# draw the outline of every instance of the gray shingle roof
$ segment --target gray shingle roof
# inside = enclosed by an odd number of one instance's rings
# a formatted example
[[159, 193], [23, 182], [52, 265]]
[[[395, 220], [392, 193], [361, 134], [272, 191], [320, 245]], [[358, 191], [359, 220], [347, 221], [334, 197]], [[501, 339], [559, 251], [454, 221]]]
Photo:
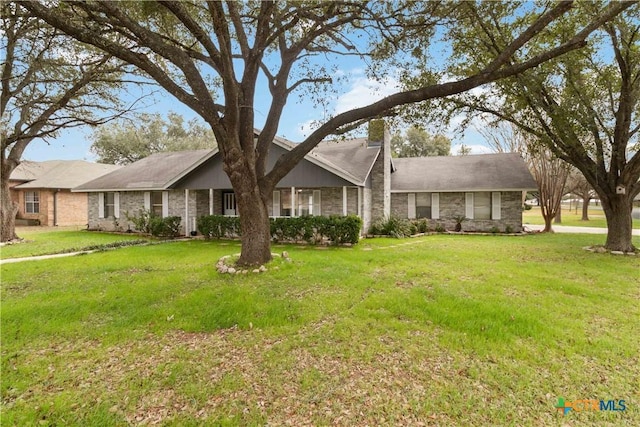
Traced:
[[20, 189], [34, 189], [38, 188], [61, 189], [70, 189], [120, 168], [121, 166], [88, 162], [80, 160], [52, 160], [54, 161], [36, 162], [25, 161], [18, 166], [11, 175], [11, 180], [20, 180], [29, 181], [14, 187]]
[[161, 190], [166, 189], [214, 155], [218, 149], [210, 149], [156, 153], [113, 172], [74, 188], [74, 191], [99, 191], [140, 190]]
[[463, 191], [533, 190], [538, 189], [524, 161], [519, 154], [515, 153], [490, 154], [440, 157], [394, 158], [396, 170], [391, 176], [391, 190], [397, 192], [424, 191], [442, 192]]
[[359, 183], [364, 183], [368, 176], [375, 160], [382, 148], [376, 147], [367, 148], [367, 138], [358, 138], [358, 139], [339, 141], [322, 141], [310, 154], [318, 156], [346, 171], [358, 179]]

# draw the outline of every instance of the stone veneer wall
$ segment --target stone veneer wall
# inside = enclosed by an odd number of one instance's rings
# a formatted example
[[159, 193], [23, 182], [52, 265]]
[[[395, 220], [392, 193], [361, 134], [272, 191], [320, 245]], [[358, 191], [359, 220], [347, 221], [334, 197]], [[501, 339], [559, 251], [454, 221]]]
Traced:
[[[321, 190], [321, 213], [323, 216], [338, 215], [343, 215], [343, 187], [324, 187], [312, 189], [313, 190]], [[357, 188], [349, 187], [347, 189], [347, 214], [357, 214], [358, 192]], [[273, 204], [269, 202], [268, 207], [269, 215], [273, 215]], [[290, 191], [290, 187], [285, 188], [277, 188], [278, 191], [283, 192]]]
[[[144, 192], [120, 192], [120, 218], [98, 218], [98, 193], [88, 193], [88, 225], [90, 229], [113, 230], [121, 230], [134, 229], [133, 224], [126, 219], [126, 212], [131, 216], [137, 215], [144, 207]], [[181, 216], [182, 234], [193, 230], [194, 219], [204, 215], [209, 215], [209, 190], [189, 190], [189, 217], [185, 223], [185, 190], [169, 190], [169, 216]], [[322, 215], [343, 215], [343, 187], [335, 188], [321, 188], [321, 205]], [[358, 189], [350, 187], [347, 190], [347, 208], [348, 214], [357, 214]], [[222, 190], [213, 190], [214, 215], [222, 215]], [[269, 212], [272, 215], [272, 204], [268, 204]], [[285, 191], [290, 189], [279, 189]], [[82, 211], [87, 212], [87, 208]]]
[[[115, 218], [111, 217], [105, 218], [98, 218], [98, 198], [100, 193], [89, 193], [89, 229], [115, 230], [121, 230], [134, 229], [134, 225], [127, 220], [127, 214], [131, 216], [138, 215], [144, 208], [144, 192], [138, 191], [120, 192], [120, 218]], [[182, 190], [169, 190], [169, 203], [168, 216], [181, 216], [181, 233], [185, 234], [185, 230], [189, 231], [192, 227], [191, 218], [196, 217], [197, 201], [197, 192], [193, 191], [189, 192], [189, 221], [188, 225], [185, 220], [185, 192]]]
[[[463, 231], [469, 231], [490, 232], [495, 227], [501, 232], [505, 232], [509, 226], [513, 232], [520, 232], [523, 230], [522, 225], [522, 192], [518, 191], [511, 192], [501, 192], [501, 220], [465, 220], [462, 224]], [[465, 215], [465, 192], [453, 192], [451, 193], [440, 193], [440, 209], [439, 213], [440, 219], [436, 220], [429, 220], [432, 228], [440, 226], [447, 230], [454, 230], [456, 222], [452, 217]], [[392, 198], [391, 207], [392, 215], [402, 218], [408, 218], [408, 197], [407, 193], [392, 193]]]

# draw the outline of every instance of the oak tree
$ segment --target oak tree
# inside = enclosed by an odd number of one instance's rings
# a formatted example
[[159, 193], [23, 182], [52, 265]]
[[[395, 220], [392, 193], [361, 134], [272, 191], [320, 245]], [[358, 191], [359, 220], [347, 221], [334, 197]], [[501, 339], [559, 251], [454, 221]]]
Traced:
[[0, 5], [2, 41], [1, 47], [4, 54], [1, 65], [0, 121], [0, 167], [1, 171], [0, 186], [0, 241], [6, 241], [16, 239], [15, 222], [18, 205], [10, 198], [9, 183], [10, 175], [20, 163], [25, 149], [35, 139], [47, 139], [57, 136], [60, 130], [85, 125], [98, 125], [126, 112], [129, 107], [123, 103], [117, 95], [127, 82], [124, 72], [128, 65], [109, 54], [81, 44], [60, 31], [37, 19], [16, 3], [4, 2]]
[[393, 135], [390, 142], [392, 154], [397, 157], [414, 157], [437, 156], [446, 156], [450, 155], [451, 147], [451, 140], [442, 134], [431, 135], [426, 131], [415, 126], [410, 126], [404, 134], [398, 133]]
[[[434, 37], [477, 19], [467, 2], [348, 1], [316, 2], [263, 1], [259, 2], [209, 1], [114, 2], [110, 1], [58, 2], [54, 5], [33, 1], [19, 1], [30, 12], [82, 42], [90, 44], [137, 67], [174, 97], [197, 113], [211, 126], [221, 153], [224, 167], [236, 195], [242, 231], [242, 251], [238, 264], [260, 264], [271, 259], [268, 204], [276, 184], [326, 136], [343, 132], [370, 119], [393, 113], [397, 107], [455, 94], [522, 72], [584, 45], [586, 36], [630, 5], [617, 2], [603, 6], [597, 17], [578, 28], [563, 43], [551, 43], [543, 50], [528, 49], [529, 43], [542, 36], [573, 8], [572, 2], [557, 2], [550, 7], [521, 7], [503, 20], [524, 19], [529, 23], [522, 30], [510, 35], [498, 53], [477, 63], [473, 71], [455, 81], [434, 74], [413, 89], [395, 93], [369, 105], [327, 117], [304, 141], [282, 156], [271, 169], [267, 169], [267, 158], [287, 100], [306, 88], [312, 101], [318, 87], [331, 87], [333, 71], [329, 65], [332, 58], [349, 55], [361, 58], [374, 78], [392, 67], [410, 72], [433, 64], [427, 48]], [[259, 136], [255, 134], [255, 98], [261, 81], [265, 82], [271, 101]], [[495, 2], [485, 2], [490, 9]]]
[[[451, 99], [455, 106], [470, 112], [488, 113], [501, 120], [511, 122], [534, 137], [555, 156], [579, 170], [600, 200], [607, 220], [608, 232], [605, 247], [611, 250], [633, 251], [632, 236], [632, 204], [634, 197], [640, 193], [640, 18], [640, 6], [634, 1], [628, 9], [603, 25], [592, 37], [588, 46], [541, 65], [535, 69], [488, 85], [482, 93], [468, 94]], [[499, 29], [479, 25], [469, 30], [468, 34], [475, 44], [462, 47], [464, 61], [474, 63], [499, 53], [508, 42], [510, 34], [523, 23], [515, 21]], [[580, 3], [576, 14], [563, 20], [561, 25], [531, 45], [531, 49], [542, 50], [553, 40], [567, 40], [576, 28], [600, 13], [597, 3]], [[469, 71], [467, 66], [460, 66], [460, 72]]]
[[170, 112], [165, 120], [160, 114], [137, 113], [130, 118], [110, 122], [95, 129], [91, 136], [92, 141], [91, 151], [96, 154], [100, 163], [115, 164], [123, 165], [134, 162], [157, 152], [204, 149], [215, 147], [215, 140], [210, 128], [206, 127], [195, 119], [189, 121], [185, 124], [183, 116], [176, 113]]

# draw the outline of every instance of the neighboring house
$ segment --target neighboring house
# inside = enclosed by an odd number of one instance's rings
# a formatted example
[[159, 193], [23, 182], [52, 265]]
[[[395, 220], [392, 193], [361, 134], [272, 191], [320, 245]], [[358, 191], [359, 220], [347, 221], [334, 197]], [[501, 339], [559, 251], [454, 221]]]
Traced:
[[[472, 231], [511, 230], [518, 232], [522, 230], [523, 191], [536, 190], [536, 185], [524, 162], [518, 154], [493, 154], [457, 157], [391, 158], [388, 133], [384, 137], [377, 141], [372, 138], [322, 142], [282, 179], [273, 193], [269, 210], [270, 216], [333, 215], [355, 214], [363, 218], [365, 231], [373, 220], [391, 215], [411, 219], [424, 218], [449, 230], [455, 227], [455, 216], [467, 217], [462, 229]], [[184, 234], [196, 231], [196, 218], [208, 214], [236, 215], [236, 199], [229, 180], [223, 170], [221, 155], [215, 150], [209, 150], [157, 153], [73, 189], [89, 193], [89, 228], [112, 229], [116, 223], [123, 229], [134, 227], [126, 218], [145, 209], [162, 216], [181, 216]], [[268, 167], [272, 166], [281, 154], [293, 148], [295, 144], [281, 138], [276, 138], [270, 151]]]
[[54, 160], [41, 162], [23, 161], [12, 173], [10, 177], [10, 188], [12, 200], [18, 204], [17, 224], [34, 224], [50, 226], [83, 225], [88, 225], [88, 198], [87, 193], [70, 192], [72, 188], [120, 168], [119, 166], [93, 163], [77, 160]]

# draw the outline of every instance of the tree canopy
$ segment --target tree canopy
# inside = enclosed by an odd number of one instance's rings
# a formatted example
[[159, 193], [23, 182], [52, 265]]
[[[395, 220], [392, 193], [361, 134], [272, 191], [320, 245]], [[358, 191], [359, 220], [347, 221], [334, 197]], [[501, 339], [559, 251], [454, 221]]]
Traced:
[[[481, 91], [459, 95], [448, 100], [455, 109], [491, 115], [498, 119], [510, 122], [535, 137], [538, 143], [554, 155], [578, 169], [599, 196], [608, 222], [607, 248], [614, 250], [632, 251], [631, 235], [632, 225], [631, 212], [633, 199], [640, 191], [640, 18], [640, 7], [635, 1], [628, 9], [603, 25], [592, 37], [588, 46], [541, 65], [537, 68], [488, 85]], [[517, 31], [523, 24], [517, 20], [502, 27], [500, 32], [489, 31], [480, 25], [468, 29], [469, 39], [475, 42], [462, 47], [458, 71], [463, 76], [475, 69], [475, 64], [501, 52], [512, 31]], [[559, 26], [531, 45], [534, 50], [542, 50], [553, 40], [567, 40], [576, 29], [600, 13], [599, 3], [580, 3], [574, 15], [563, 20]], [[507, 16], [511, 13], [507, 6], [497, 17]]]
[[126, 85], [130, 66], [110, 54], [80, 43], [35, 17], [14, 2], [3, 2], [0, 6], [1, 14], [2, 50], [4, 54], [1, 65], [0, 119], [1, 167], [1, 241], [15, 239], [15, 217], [18, 209], [11, 200], [8, 188], [8, 181], [12, 172], [19, 164], [26, 148], [35, 139], [44, 139], [55, 137], [61, 129], [87, 125], [97, 125], [125, 112], [130, 107], [121, 101], [118, 93]]
[[397, 157], [414, 157], [437, 156], [446, 156], [450, 155], [451, 147], [451, 140], [442, 134], [432, 135], [426, 131], [415, 126], [410, 126], [404, 134], [398, 133], [394, 134], [391, 140], [391, 150], [393, 155]]
[[[559, 44], [547, 39], [546, 49], [528, 49], [529, 43], [546, 35], [573, 7], [572, 1], [540, 5], [487, 2], [479, 4], [489, 14], [478, 14], [476, 2], [359, 1], [335, 2], [251, 2], [219, 1], [205, 2], [165, 1], [161, 2], [61, 1], [54, 5], [30, 1], [18, 2], [32, 13], [75, 38], [134, 65], [174, 97], [197, 113], [211, 126], [219, 146], [225, 170], [234, 188], [243, 232], [240, 264], [259, 264], [271, 258], [267, 203], [275, 186], [312, 149], [329, 134], [339, 134], [373, 118], [394, 113], [397, 107], [455, 94], [522, 72], [584, 45], [586, 37], [603, 23], [631, 5], [618, 2], [603, 6], [594, 19], [577, 28]], [[320, 126], [293, 149], [280, 157], [272, 168], [267, 169], [268, 154], [289, 96], [304, 90], [309, 102], [322, 102], [335, 74], [329, 65], [332, 57], [359, 57], [371, 76], [379, 78], [391, 70], [429, 70], [412, 89], [395, 93], [369, 105], [322, 119]], [[474, 69], [459, 79], [451, 80], [448, 70], [434, 71], [429, 45], [443, 31], [453, 48], [474, 37], [461, 36], [456, 32], [478, 23], [498, 30], [514, 20], [527, 23], [504, 39], [499, 52], [474, 63]], [[255, 99], [259, 81], [265, 82], [272, 100], [261, 131], [255, 139]], [[509, 7], [512, 14], [499, 16], [496, 11]]]
[[160, 114], [137, 114], [134, 118], [111, 122], [96, 128], [91, 137], [93, 142], [90, 150], [98, 156], [98, 162], [112, 164], [126, 164], [131, 163], [158, 152], [203, 149], [215, 147], [215, 139], [210, 129], [194, 118], [185, 124], [184, 117], [176, 113], [170, 112], [165, 121]]

